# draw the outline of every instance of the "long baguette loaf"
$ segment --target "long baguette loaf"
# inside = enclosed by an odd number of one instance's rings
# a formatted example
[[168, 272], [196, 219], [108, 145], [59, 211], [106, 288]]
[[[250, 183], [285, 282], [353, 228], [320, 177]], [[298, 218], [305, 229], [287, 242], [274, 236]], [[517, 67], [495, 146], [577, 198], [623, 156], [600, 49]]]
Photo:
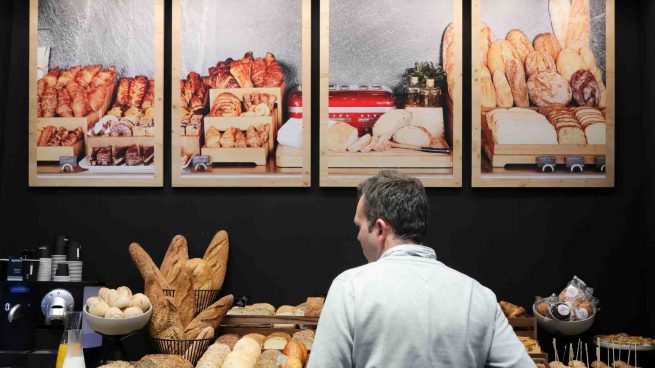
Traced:
[[590, 45], [591, 22], [590, 15], [590, 7], [589, 0], [573, 0], [571, 5], [567, 29], [565, 47], [570, 49], [577, 50], [583, 47], [589, 47]]
[[216, 302], [200, 313], [188, 324], [184, 330], [184, 336], [188, 339], [195, 339], [200, 333], [204, 329], [209, 326], [214, 328], [215, 331], [220, 325], [220, 324], [227, 312], [231, 307], [234, 301], [234, 297], [230, 294], [220, 299]]
[[156, 338], [177, 340], [184, 339], [185, 335], [183, 326], [177, 309], [172, 298], [168, 297], [164, 297], [153, 304], [153, 311], [150, 323], [150, 332], [152, 337]]
[[571, 5], [569, 0], [549, 0], [549, 10], [553, 31], [560, 44], [565, 45], [566, 41], [567, 32], [569, 21], [569, 17]]
[[211, 269], [205, 260], [200, 258], [194, 258], [188, 260], [185, 267], [192, 272], [193, 278], [193, 288], [197, 290], [212, 289], [211, 276]]
[[160, 270], [162, 274], [166, 279], [167, 282], [172, 285], [176, 283], [176, 279], [179, 275], [182, 269], [185, 268], [188, 258], [188, 246], [186, 238], [181, 235], [176, 235], [172, 240], [169, 246], [161, 265]]
[[226, 272], [229, 252], [229, 243], [228, 234], [225, 230], [221, 230], [214, 236], [203, 257], [203, 258], [208, 264], [211, 274], [211, 281], [212, 289], [221, 289], [224, 281]]
[[185, 267], [179, 272], [179, 276], [175, 279], [176, 283], [172, 285], [175, 290], [175, 294], [174, 301], [180, 315], [180, 318], [183, 326], [189, 325], [195, 314], [195, 297], [192, 279], [192, 271]]
[[169, 289], [170, 286], [161, 273], [159, 269], [152, 260], [148, 253], [137, 243], [132, 243], [129, 247], [129, 253], [133, 261], [145, 282], [145, 292], [146, 294], [153, 304], [158, 300], [162, 293], [157, 289]]

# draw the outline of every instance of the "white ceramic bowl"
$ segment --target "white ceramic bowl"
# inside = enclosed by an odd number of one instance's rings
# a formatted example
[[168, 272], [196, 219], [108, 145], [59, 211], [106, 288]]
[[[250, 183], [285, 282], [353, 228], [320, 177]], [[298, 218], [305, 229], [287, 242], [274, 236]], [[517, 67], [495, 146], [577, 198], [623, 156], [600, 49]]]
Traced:
[[84, 312], [84, 317], [91, 329], [99, 333], [112, 336], [121, 335], [125, 335], [141, 329], [147, 325], [151, 317], [152, 311], [152, 306], [142, 315], [133, 317], [118, 319], [110, 319], [98, 317], [93, 315], [88, 312], [88, 305], [85, 305], [83, 310]]
[[552, 334], [558, 334], [568, 336], [580, 335], [589, 329], [592, 325], [596, 317], [597, 311], [590, 317], [584, 320], [578, 321], [562, 321], [545, 317], [538, 313], [533, 304], [533, 313], [540, 327]]

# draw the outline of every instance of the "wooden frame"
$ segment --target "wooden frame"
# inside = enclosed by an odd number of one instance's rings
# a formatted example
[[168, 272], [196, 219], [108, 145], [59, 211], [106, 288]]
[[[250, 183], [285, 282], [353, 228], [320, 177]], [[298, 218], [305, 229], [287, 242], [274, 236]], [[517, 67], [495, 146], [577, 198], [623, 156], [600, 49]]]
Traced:
[[[357, 174], [351, 175], [329, 174], [329, 166], [331, 160], [327, 142], [323, 137], [327, 136], [329, 113], [329, 65], [330, 53], [329, 48], [330, 32], [330, 0], [321, 0], [320, 5], [320, 123], [320, 187], [354, 187], [369, 176], [376, 174], [381, 168], [360, 168]], [[452, 170], [446, 169], [442, 175], [440, 169], [435, 168], [436, 173], [424, 174], [420, 169], [404, 168], [397, 168], [420, 179], [426, 187], [461, 187], [462, 183], [462, 83], [462, 0], [452, 0], [454, 5], [453, 21], [455, 25], [454, 48], [459, 51], [454, 54], [456, 86], [452, 109], [453, 121], [452, 131], [453, 135], [451, 151]], [[437, 162], [445, 162], [441, 160]]]
[[[520, 174], [512, 173], [483, 173], [482, 168], [484, 151], [483, 146], [484, 137], [481, 101], [479, 77], [481, 63], [480, 46], [481, 0], [472, 0], [472, 125], [472, 181], [473, 187], [614, 187], [615, 159], [615, 0], [606, 0], [606, 88], [607, 94], [605, 115], [606, 121], [606, 143], [604, 149], [596, 146], [576, 147], [575, 154], [583, 155], [588, 164], [590, 159], [589, 155], [598, 154], [604, 152], [606, 159], [606, 165], [605, 174], [584, 174], [554, 173], [542, 174], [537, 172]], [[526, 156], [520, 157], [506, 156], [515, 162], [526, 160]], [[564, 155], [556, 154], [558, 164], [564, 159]]]
[[164, 0], [154, 0], [154, 23], [153, 36], [154, 48], [153, 61], [155, 65], [155, 108], [154, 120], [156, 125], [154, 140], [155, 159], [154, 164], [154, 175], [148, 174], [93, 174], [89, 173], [79, 174], [75, 173], [59, 174], [38, 174], [37, 169], [37, 157], [36, 136], [38, 132], [38, 124], [41, 119], [37, 118], [37, 93], [36, 89], [37, 51], [39, 43], [38, 34], [38, 0], [30, 0], [29, 49], [29, 167], [29, 185], [35, 187], [61, 186], [66, 187], [159, 187], [163, 186], [163, 149], [163, 130], [164, 58]]
[[[309, 187], [311, 183], [311, 41], [311, 0], [302, 0], [302, 20], [301, 24], [302, 34], [302, 72], [301, 81], [303, 92], [302, 96], [303, 116], [303, 147], [301, 157], [295, 157], [295, 162], [302, 162], [302, 167], [286, 173], [284, 168], [278, 172], [267, 174], [266, 166], [259, 166], [253, 169], [252, 174], [244, 174], [236, 168], [224, 174], [205, 174], [201, 173], [188, 175], [183, 173], [180, 163], [180, 153], [182, 146], [181, 138], [180, 115], [181, 108], [179, 102], [180, 88], [179, 84], [181, 68], [181, 4], [182, 0], [172, 0], [172, 73], [171, 94], [172, 108], [171, 113], [172, 133], [171, 167], [172, 187]], [[279, 144], [276, 151], [280, 148]]]

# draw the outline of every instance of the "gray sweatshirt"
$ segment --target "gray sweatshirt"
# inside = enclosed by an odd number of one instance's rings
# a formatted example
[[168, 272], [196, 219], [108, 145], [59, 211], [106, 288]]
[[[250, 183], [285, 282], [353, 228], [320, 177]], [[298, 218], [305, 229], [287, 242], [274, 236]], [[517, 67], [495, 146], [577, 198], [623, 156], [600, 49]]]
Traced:
[[433, 252], [430, 248], [413, 245], [401, 245], [390, 249], [378, 261], [343, 272], [332, 283], [321, 315], [307, 368], [326, 368], [355, 367], [359, 368], [432, 367], [535, 367], [498, 305], [494, 293], [471, 278], [446, 266], [432, 257], [416, 256], [415, 250], [422, 254]]

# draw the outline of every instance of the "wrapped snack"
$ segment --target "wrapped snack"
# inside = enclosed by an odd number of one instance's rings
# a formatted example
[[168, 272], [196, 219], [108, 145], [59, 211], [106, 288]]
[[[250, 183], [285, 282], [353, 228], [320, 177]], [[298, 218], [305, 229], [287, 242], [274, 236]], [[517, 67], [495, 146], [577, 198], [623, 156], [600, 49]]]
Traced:
[[579, 277], [575, 276], [558, 295], [554, 294], [547, 298], [537, 297], [535, 301], [534, 308], [539, 314], [547, 318], [565, 321], [577, 321], [584, 320], [593, 316], [597, 312], [598, 299], [593, 296], [593, 288], [588, 287]]

